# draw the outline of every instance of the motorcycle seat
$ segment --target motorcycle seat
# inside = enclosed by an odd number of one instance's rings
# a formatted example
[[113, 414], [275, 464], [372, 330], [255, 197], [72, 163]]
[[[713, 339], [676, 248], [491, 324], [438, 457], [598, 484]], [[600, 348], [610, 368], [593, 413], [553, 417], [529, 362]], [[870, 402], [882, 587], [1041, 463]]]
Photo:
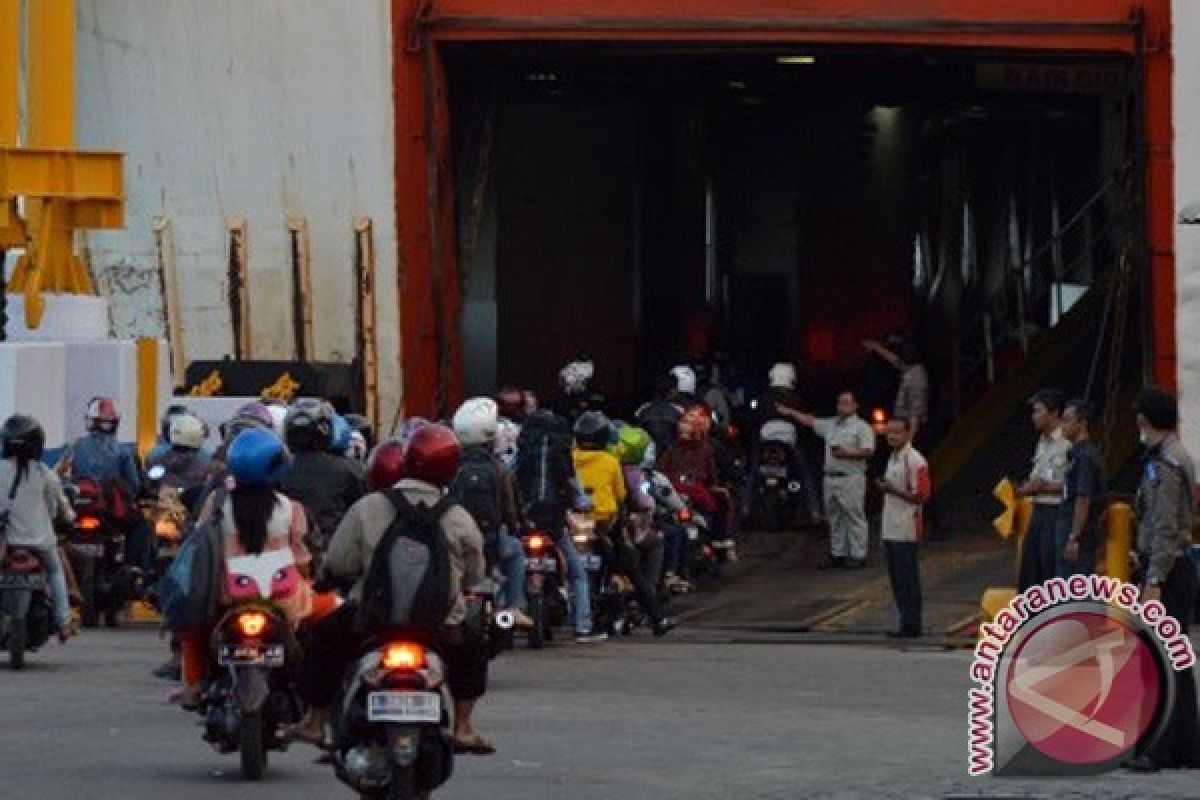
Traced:
[[4, 563], [4, 571], [31, 574], [43, 571], [42, 563], [36, 554], [31, 551], [14, 547], [9, 547]]

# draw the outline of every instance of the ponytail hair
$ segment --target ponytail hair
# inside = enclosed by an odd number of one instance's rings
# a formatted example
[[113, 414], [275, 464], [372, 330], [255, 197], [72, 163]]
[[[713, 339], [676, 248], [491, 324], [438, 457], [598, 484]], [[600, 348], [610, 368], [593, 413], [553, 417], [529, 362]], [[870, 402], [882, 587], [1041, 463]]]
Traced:
[[262, 553], [267, 541], [269, 521], [280, 501], [271, 486], [237, 485], [231, 493], [231, 500], [234, 524], [239, 542], [248, 554], [258, 555]]

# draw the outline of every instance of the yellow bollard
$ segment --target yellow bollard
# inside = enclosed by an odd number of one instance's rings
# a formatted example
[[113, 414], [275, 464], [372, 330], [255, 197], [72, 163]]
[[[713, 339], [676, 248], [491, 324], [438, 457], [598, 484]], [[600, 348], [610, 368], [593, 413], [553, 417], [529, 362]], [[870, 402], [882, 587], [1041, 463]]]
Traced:
[[[1016, 562], [1018, 576], [1020, 568], [1024, 542], [1031, 522], [1034, 504], [1032, 497], [1024, 497], [1016, 500], [1013, 510], [1013, 531], [1017, 536]], [[984, 622], [991, 622], [1000, 611], [1009, 604], [1016, 593], [1016, 589], [1011, 587], [990, 587], [985, 590], [981, 599], [981, 608]]]
[[1105, 543], [1105, 574], [1110, 577], [1114, 577], [1124, 582], [1129, 582], [1133, 576], [1128, 554], [1133, 548], [1133, 517], [1131, 505], [1121, 502], [1114, 502], [1108, 506], [1106, 518]]

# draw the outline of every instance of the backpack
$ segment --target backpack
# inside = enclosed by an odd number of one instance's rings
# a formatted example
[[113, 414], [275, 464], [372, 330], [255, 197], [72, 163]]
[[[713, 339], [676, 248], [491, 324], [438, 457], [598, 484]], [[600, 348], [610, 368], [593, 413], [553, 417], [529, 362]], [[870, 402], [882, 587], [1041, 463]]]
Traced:
[[212, 513], [206, 522], [194, 530], [184, 539], [176, 556], [157, 585], [158, 604], [166, 628], [176, 633], [200, 628], [210, 620], [214, 613], [220, 598], [223, 563], [223, 536], [219, 526], [223, 517], [224, 492], [215, 499]]
[[682, 412], [677, 405], [667, 400], [663, 399], [653, 401], [639, 410], [636, 416], [638, 421], [654, 441], [659, 454], [664, 453], [676, 440], [678, 433], [678, 427]]
[[529, 508], [569, 508], [574, 503], [574, 492], [570, 483], [574, 473], [570, 438], [561, 420], [540, 415], [528, 417], [522, 428], [518, 441], [517, 479], [522, 500]]
[[501, 506], [501, 488], [499, 471], [494, 458], [489, 451], [477, 447], [466, 451], [458, 472], [450, 486], [450, 494], [473, 518], [485, 538], [499, 530], [503, 517]]
[[412, 504], [398, 488], [383, 492], [394, 506], [396, 515], [375, 548], [363, 585], [361, 602], [356, 621], [359, 631], [368, 634], [396, 630], [440, 631], [454, 602], [452, 573], [448, 547], [440, 520], [453, 501], [447, 496], [432, 507]]

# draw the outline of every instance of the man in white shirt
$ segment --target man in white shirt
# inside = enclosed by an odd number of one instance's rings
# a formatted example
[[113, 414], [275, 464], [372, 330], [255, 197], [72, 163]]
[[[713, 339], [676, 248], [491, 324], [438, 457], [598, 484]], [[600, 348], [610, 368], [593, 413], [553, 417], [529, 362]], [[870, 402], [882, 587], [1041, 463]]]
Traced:
[[900, 615], [900, 628], [887, 633], [891, 638], [917, 638], [922, 632], [922, 603], [917, 546], [923, 535], [923, 506], [929, 499], [931, 492], [930, 472], [926, 460], [911, 444], [912, 428], [907, 418], [894, 417], [888, 422], [887, 441], [892, 450], [883, 479], [875, 483], [884, 496], [881, 530], [883, 545], [894, 596]]
[[854, 392], [847, 390], [838, 395], [836, 417], [819, 419], [808, 414], [781, 407], [776, 408], [779, 412], [810, 428], [825, 441], [824, 480], [825, 513], [830, 526], [831, 540], [830, 557], [817, 565], [823, 569], [840, 566], [850, 569], [861, 568], [865, 562], [868, 540], [868, 528], [865, 510], [866, 470], [875, 446], [875, 433], [865, 420], [858, 416], [858, 404]]
[[1018, 580], [1018, 591], [1023, 591], [1054, 577], [1056, 573], [1056, 558], [1055, 545], [1057, 521], [1064, 494], [1064, 483], [1070, 444], [1063, 435], [1061, 417], [1066, 402], [1062, 391], [1044, 388], [1031, 398], [1032, 422], [1039, 435], [1029, 478], [1016, 490], [1019, 496], [1033, 498], [1034, 508], [1028, 530], [1024, 538]]

